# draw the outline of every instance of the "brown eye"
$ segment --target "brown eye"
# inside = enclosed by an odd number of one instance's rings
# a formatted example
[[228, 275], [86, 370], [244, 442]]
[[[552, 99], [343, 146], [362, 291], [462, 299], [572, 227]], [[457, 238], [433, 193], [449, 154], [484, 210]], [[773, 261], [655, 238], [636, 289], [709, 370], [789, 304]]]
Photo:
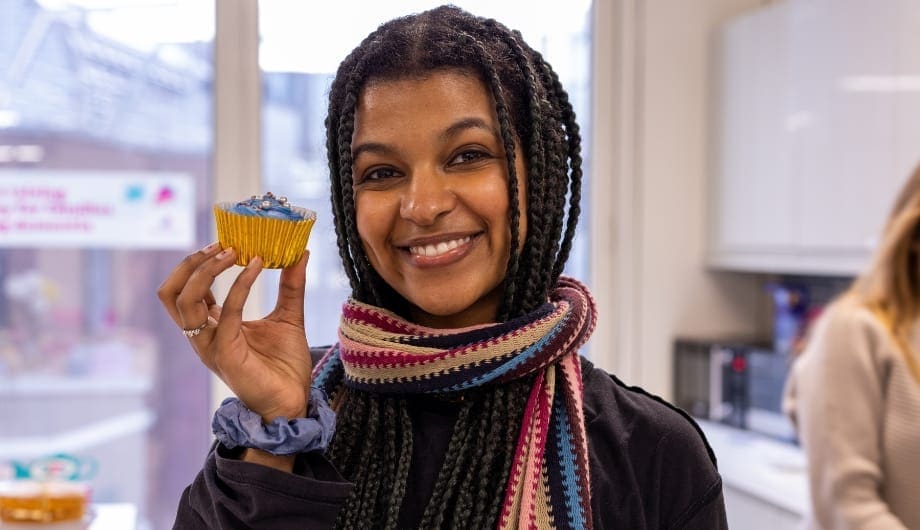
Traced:
[[467, 150], [469, 151], [464, 151], [458, 154], [450, 161], [450, 165], [462, 164], [474, 162], [490, 157], [489, 154], [481, 151], [473, 150]]
[[365, 173], [361, 180], [362, 182], [383, 180], [397, 176], [398, 174], [393, 168], [385, 167], [378, 168], [375, 168]]

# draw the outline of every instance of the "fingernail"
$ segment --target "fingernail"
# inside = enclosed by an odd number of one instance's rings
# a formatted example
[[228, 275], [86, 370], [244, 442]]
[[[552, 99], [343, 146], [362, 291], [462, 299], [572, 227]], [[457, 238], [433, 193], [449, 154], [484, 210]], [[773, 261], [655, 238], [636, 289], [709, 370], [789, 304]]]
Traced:
[[261, 260], [258, 256], [254, 256], [248, 263], [246, 267], [247, 268], [255, 268], [261, 266]]
[[221, 251], [217, 256], [218, 259], [222, 259], [228, 257], [231, 253], [233, 249], [231, 248], [233, 247], [228, 247]]
[[201, 252], [207, 254], [212, 252], [218, 248], [219, 248], [219, 242], [215, 241], [207, 245], [201, 249]]

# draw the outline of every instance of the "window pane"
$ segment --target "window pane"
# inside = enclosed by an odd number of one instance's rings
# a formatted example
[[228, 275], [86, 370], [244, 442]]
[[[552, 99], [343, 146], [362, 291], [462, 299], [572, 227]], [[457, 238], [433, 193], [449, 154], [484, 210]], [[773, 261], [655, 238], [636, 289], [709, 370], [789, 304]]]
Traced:
[[[339, 62], [369, 33], [381, 23], [394, 17], [435, 7], [443, 2], [431, 0], [364, 2], [356, 0], [341, 0], [334, 2], [304, 2], [296, 0], [261, 0], [259, 4], [261, 42], [260, 47], [260, 64], [263, 74], [263, 183], [265, 189], [286, 194], [292, 201], [318, 211], [318, 218], [310, 244], [311, 256], [308, 271], [307, 333], [312, 345], [330, 344], [335, 341], [340, 307], [349, 292], [338, 254], [332, 222], [323, 123], [326, 112], [328, 88]], [[528, 43], [541, 51], [560, 76], [578, 115], [583, 137], [583, 150], [590, 144], [587, 135], [590, 130], [590, 0], [581, 0], [565, 3], [528, 0], [497, 2], [493, 0], [467, 0], [453, 3], [478, 15], [492, 17], [521, 32]], [[567, 270], [568, 274], [584, 279], [588, 277], [587, 233], [588, 203], [584, 200], [580, 228]], [[277, 281], [266, 281], [265, 309], [269, 310], [275, 305]], [[588, 198], [590, 183], [586, 181], [583, 195]]]
[[209, 375], [155, 298], [157, 287], [183, 255], [204, 244], [209, 236], [212, 179], [209, 171], [212, 143], [211, 51], [215, 10], [210, 0], [180, 0], [149, 2], [90, 0], [4, 0], [0, 5], [0, 480], [18, 463], [21, 469], [52, 454], [64, 453], [96, 465], [84, 468], [96, 503], [129, 502], [139, 511], [138, 528], [171, 528], [180, 491], [193, 479], [209, 446]]

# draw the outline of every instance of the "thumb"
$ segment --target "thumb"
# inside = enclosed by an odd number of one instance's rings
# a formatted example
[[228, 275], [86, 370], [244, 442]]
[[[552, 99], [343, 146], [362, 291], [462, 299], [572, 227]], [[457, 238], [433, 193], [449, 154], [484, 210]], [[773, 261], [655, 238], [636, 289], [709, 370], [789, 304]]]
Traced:
[[304, 318], [304, 309], [306, 274], [306, 267], [309, 257], [309, 251], [305, 251], [297, 262], [281, 271], [277, 302], [274, 313], [303, 322]]

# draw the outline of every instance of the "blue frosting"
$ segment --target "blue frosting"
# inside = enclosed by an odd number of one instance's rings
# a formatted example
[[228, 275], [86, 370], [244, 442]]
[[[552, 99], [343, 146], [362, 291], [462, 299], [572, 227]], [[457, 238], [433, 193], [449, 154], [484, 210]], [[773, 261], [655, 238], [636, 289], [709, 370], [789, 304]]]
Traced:
[[248, 216], [276, 218], [286, 220], [303, 220], [305, 215], [292, 209], [290, 205], [285, 197], [277, 197], [269, 191], [264, 195], [254, 195], [249, 199], [238, 202], [226, 210], [232, 213]]

